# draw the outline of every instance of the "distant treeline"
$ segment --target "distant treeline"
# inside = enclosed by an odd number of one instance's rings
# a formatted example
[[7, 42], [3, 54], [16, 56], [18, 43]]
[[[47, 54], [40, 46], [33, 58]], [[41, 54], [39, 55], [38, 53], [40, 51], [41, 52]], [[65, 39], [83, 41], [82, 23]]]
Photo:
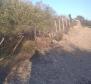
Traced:
[[86, 26], [91, 27], [91, 20], [88, 20], [86, 19], [82, 16], [78, 16], [74, 19], [80, 20], [81, 24], [84, 26]]

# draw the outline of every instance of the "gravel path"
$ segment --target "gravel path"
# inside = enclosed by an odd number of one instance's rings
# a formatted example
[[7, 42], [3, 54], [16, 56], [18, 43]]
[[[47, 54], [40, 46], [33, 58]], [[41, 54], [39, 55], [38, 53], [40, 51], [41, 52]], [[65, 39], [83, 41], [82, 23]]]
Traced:
[[32, 59], [32, 72], [29, 84], [91, 84], [91, 52], [81, 51], [78, 49], [74, 49], [77, 50], [71, 53], [67, 52], [65, 52], [60, 48], [56, 48], [52, 50], [51, 51], [44, 55], [40, 55], [39, 57]]

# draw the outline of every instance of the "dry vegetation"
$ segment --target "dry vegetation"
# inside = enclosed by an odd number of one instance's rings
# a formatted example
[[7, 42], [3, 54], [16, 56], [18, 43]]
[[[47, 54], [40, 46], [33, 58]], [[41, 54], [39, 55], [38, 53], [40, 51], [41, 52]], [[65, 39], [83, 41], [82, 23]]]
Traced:
[[[62, 37], [62, 33], [66, 32], [65, 31], [64, 27], [70, 27], [69, 24], [66, 23], [71, 21], [68, 21], [71, 19], [67, 18], [65, 17], [67, 16], [57, 16], [52, 8], [46, 5], [41, 2], [36, 3], [36, 5], [33, 5], [30, 1], [29, 5], [28, 3], [23, 1], [24, 0], [0, 0], [0, 56], [1, 60], [4, 56], [5, 59], [6, 57], [16, 55], [21, 51], [31, 52], [34, 48], [35, 44], [36, 41], [35, 41], [37, 37], [41, 38], [42, 36], [41, 41], [45, 40], [43, 38], [49, 37], [50, 39], [49, 41], [53, 39], [55, 39], [60, 40]], [[45, 41], [42, 47], [46, 45], [46, 47], [50, 44]], [[63, 27], [63, 29], [60, 28]], [[64, 24], [61, 24], [62, 23]], [[42, 45], [42, 42], [41, 43]]]
[[[20, 62], [20, 66], [26, 66], [22, 64], [22, 61], [26, 62], [27, 58], [29, 62], [29, 60], [35, 52], [37, 50], [43, 54], [44, 51], [48, 51], [51, 48], [57, 47], [57, 45], [60, 46], [66, 50], [73, 50], [70, 48], [74, 47], [69, 45], [71, 44], [77, 46], [77, 47], [89, 50], [91, 50], [91, 48], [90, 44], [91, 40], [88, 41], [88, 38], [90, 35], [91, 34], [90, 29], [84, 28], [87, 26], [91, 27], [91, 21], [84, 19], [85, 18], [81, 16], [77, 16], [77, 18], [73, 21], [70, 14], [69, 17], [65, 16], [60, 16], [56, 15], [54, 10], [50, 7], [46, 5], [41, 2], [39, 2], [34, 5], [33, 5], [31, 1], [28, 5], [28, 3], [23, 1], [24, 0], [0, 0], [0, 68], [6, 68], [7, 66], [11, 67], [8, 69], [12, 70], [15, 66], [17, 69]], [[79, 20], [81, 23], [74, 24], [77, 22], [75, 20]], [[87, 32], [88, 34], [88, 35], [86, 34]], [[70, 33], [69, 31], [70, 29]], [[79, 36], [80, 34], [80, 38]], [[85, 38], [85, 42], [84, 40]], [[74, 26], [75, 25], [77, 26]], [[78, 41], [79, 40], [81, 41]], [[20, 71], [20, 68], [19, 69]], [[25, 73], [26, 75], [26, 72]]]

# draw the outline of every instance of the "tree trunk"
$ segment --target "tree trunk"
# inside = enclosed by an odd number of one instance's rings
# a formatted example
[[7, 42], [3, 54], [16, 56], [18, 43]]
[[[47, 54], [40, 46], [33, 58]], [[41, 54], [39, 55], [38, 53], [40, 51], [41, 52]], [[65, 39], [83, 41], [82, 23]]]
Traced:
[[60, 16], [59, 19], [59, 30], [57, 31], [60, 31], [61, 30], [60, 25]]
[[64, 32], [65, 25], [64, 22], [64, 18], [62, 16], [62, 32]]
[[56, 19], [54, 22], [56, 30], [56, 32], [58, 32], [57, 25]]

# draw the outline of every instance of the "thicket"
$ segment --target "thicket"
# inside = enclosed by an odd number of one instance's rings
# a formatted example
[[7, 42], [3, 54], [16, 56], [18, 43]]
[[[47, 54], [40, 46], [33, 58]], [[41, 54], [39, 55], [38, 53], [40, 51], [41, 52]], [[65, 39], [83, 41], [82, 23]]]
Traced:
[[12, 53], [14, 49], [18, 45], [16, 45], [19, 41], [21, 37], [22, 33], [27, 37], [25, 37], [26, 41], [29, 35], [34, 36], [30, 34], [35, 34], [33, 33], [34, 31], [47, 32], [54, 29], [54, 20], [56, 16], [54, 10], [50, 7], [49, 6], [42, 3], [43, 2], [38, 2], [34, 5], [33, 6], [32, 2], [28, 3], [23, 0], [0, 0], [0, 42], [1, 42], [3, 37], [4, 37], [4, 41], [0, 46], [0, 56], [4, 54], [8, 54], [8, 55]]

